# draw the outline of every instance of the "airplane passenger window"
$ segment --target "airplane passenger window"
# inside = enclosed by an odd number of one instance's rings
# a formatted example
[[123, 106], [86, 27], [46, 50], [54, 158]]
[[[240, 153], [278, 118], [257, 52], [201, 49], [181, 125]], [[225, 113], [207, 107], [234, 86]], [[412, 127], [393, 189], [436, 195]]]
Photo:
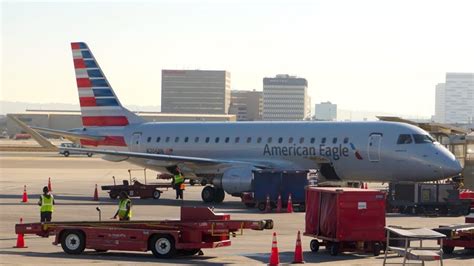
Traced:
[[311, 137], [310, 143], [313, 144], [314, 144], [315, 140], [314, 136], [312, 139]]
[[239, 143], [240, 139], [241, 138], [237, 137], [235, 139], [235, 143]]
[[347, 144], [349, 140], [349, 138], [347, 137], [345, 137], [343, 142], [345, 143], [343, 144]]
[[247, 143], [250, 143], [252, 138], [250, 137], [247, 138]]
[[157, 143], [160, 142], [161, 138], [159, 137], [157, 137], [156, 140]]
[[210, 138], [208, 137], [206, 137], [205, 142], [208, 143], [209, 143]]
[[187, 143], [189, 139], [189, 137], [185, 137], [184, 142]]
[[175, 137], [175, 143], [179, 142], [179, 137]]
[[278, 143], [282, 143], [283, 139], [281, 136], [278, 140]]
[[326, 138], [324, 136], [321, 141], [322, 145], [323, 144], [326, 142]]
[[170, 137], [166, 137], [166, 140], [164, 140], [168, 143], [170, 139]]
[[219, 141], [219, 137], [216, 137], [215, 139], [215, 143], [218, 143]]
[[151, 137], [148, 137], [147, 140], [147, 142], [151, 142]]
[[413, 134], [413, 137], [416, 144], [427, 143], [433, 143], [434, 141], [434, 139], [427, 135], [415, 134]]
[[228, 137], [225, 138], [225, 143], [228, 143], [230, 138]]
[[267, 142], [267, 143], [271, 143], [272, 141], [272, 137], [268, 137]]
[[412, 140], [411, 135], [407, 134], [400, 134], [397, 141], [397, 144], [408, 144], [412, 143]]
[[260, 137], [257, 138], [257, 143], [261, 143], [262, 138]]
[[293, 143], [293, 137], [290, 137], [288, 141], [288, 143]]
[[195, 137], [194, 142], [197, 143], [199, 142], [199, 137]]
[[300, 144], [304, 143], [304, 137], [301, 137], [299, 141]]

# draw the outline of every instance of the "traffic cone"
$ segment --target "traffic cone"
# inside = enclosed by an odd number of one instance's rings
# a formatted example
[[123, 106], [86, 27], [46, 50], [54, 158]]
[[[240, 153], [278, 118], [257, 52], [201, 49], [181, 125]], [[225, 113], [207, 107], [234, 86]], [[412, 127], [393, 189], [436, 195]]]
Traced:
[[291, 193], [290, 193], [288, 197], [287, 208], [287, 213], [292, 213], [293, 211], [293, 207]]
[[271, 255], [269, 265], [279, 265], [280, 261], [279, 257], [279, 253], [277, 245], [276, 233], [274, 231], [273, 236], [272, 244]]
[[271, 212], [271, 207], [270, 198], [268, 194], [267, 193], [266, 201], [266, 205], [265, 212]]
[[51, 193], [52, 189], [51, 182], [51, 178], [49, 176], [48, 181], [48, 189]]
[[364, 183], [364, 189], [368, 189], [368, 187], [367, 183]]
[[293, 264], [298, 264], [304, 263], [303, 256], [303, 254], [301, 242], [300, 231], [298, 231], [296, 243], [294, 257]]
[[280, 193], [278, 196], [277, 203], [277, 210], [275, 210], [279, 213], [283, 212], [282, 211], [282, 201]]
[[[17, 239], [16, 246], [12, 247], [15, 248], [27, 248], [27, 246], [25, 246], [24, 238], [24, 234], [22, 233], [18, 234], [17, 235]], [[20, 218], [20, 224], [22, 224], [22, 218]]]
[[97, 184], [95, 184], [95, 189], [93, 199], [93, 201], [99, 201], [98, 192]]
[[26, 190], [26, 185], [24, 185], [24, 190], [22, 200], [21, 202], [25, 203], [28, 202], [28, 196]]

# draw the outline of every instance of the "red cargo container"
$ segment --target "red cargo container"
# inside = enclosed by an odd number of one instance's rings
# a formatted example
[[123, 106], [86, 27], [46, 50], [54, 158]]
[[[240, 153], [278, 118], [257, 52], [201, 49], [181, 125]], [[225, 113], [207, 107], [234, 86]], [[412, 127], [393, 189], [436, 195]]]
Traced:
[[313, 237], [323, 241], [321, 243], [315, 239], [311, 241], [310, 247], [312, 251], [317, 252], [321, 244], [326, 246], [326, 249], [330, 251], [331, 255], [336, 255], [341, 251], [370, 251], [379, 256], [385, 237], [385, 193], [380, 191], [354, 188], [336, 188], [306, 187], [306, 216], [305, 231], [304, 235]]

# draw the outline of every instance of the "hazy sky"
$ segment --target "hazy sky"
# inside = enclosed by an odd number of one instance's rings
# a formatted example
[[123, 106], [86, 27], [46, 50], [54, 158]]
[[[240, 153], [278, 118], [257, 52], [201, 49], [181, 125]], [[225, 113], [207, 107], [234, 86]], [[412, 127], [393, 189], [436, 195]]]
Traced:
[[2, 2], [1, 100], [9, 101], [78, 103], [70, 45], [70, 41], [86, 41], [122, 102], [127, 105], [160, 105], [161, 68], [191, 69], [224, 69], [231, 72], [233, 89], [248, 90], [253, 89], [262, 90], [262, 78], [285, 72], [308, 79], [312, 104], [328, 100], [338, 104], [340, 108], [358, 110], [379, 111], [428, 117], [434, 113], [434, 89], [436, 84], [444, 81], [446, 72], [474, 72], [474, 1], [395, 0], [263, 1], [222, 1], [213, 1], [100, 2], [94, 1], [70, 3], [62, 2]]

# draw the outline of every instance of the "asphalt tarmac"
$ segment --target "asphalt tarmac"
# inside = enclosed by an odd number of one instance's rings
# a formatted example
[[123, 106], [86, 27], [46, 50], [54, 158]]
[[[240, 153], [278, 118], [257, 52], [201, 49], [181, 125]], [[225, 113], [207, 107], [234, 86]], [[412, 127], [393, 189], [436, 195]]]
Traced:
[[[231, 213], [231, 218], [246, 219], [273, 219], [275, 223], [274, 230], [257, 231], [245, 230], [243, 235], [232, 239], [232, 245], [228, 247], [203, 250], [204, 255], [181, 257], [166, 260], [155, 258], [151, 253], [114, 251], [103, 253], [87, 250], [82, 255], [66, 255], [59, 246], [52, 246], [53, 238], [42, 238], [31, 235], [24, 236], [28, 248], [22, 249], [11, 248], [17, 243], [14, 227], [21, 217], [26, 222], [39, 222], [39, 208], [37, 204], [42, 187], [46, 185], [50, 176], [56, 203], [53, 220], [58, 221], [98, 220], [97, 206], [101, 207], [103, 220], [113, 216], [117, 208], [117, 201], [109, 198], [107, 193], [100, 190], [101, 185], [113, 184], [112, 175], [119, 182], [123, 179], [128, 179], [128, 169], [137, 167], [126, 162], [114, 163], [105, 161], [96, 156], [89, 158], [82, 156], [73, 156], [66, 158], [53, 153], [29, 152], [0, 152], [0, 264], [33, 264], [40, 265], [63, 264], [81, 264], [110, 265], [159, 263], [163, 264], [202, 264], [213, 265], [232, 264], [251, 265], [268, 263], [272, 244], [272, 233], [277, 232], [280, 261], [285, 264], [292, 262], [297, 232], [304, 231], [305, 213], [292, 213], [270, 214], [262, 213], [256, 209], [247, 209], [240, 203], [240, 199], [227, 195], [224, 203], [215, 205], [202, 203], [200, 195], [202, 186], [186, 187], [184, 203], [174, 199], [175, 195], [173, 190], [165, 191], [159, 200], [149, 199], [145, 200], [133, 199], [133, 220], [146, 220], [179, 218], [179, 207], [183, 204], [187, 206], [205, 206], [214, 207], [216, 212]], [[317, 253], [312, 253], [309, 248], [310, 237], [302, 236], [304, 259], [307, 264], [340, 265], [381, 265], [383, 261], [383, 254], [377, 257], [370, 254], [344, 253], [334, 257], [323, 250]], [[387, 225], [434, 228], [439, 226], [464, 222], [464, 217], [438, 217], [434, 218], [387, 214]], [[446, 256], [444, 265], [474, 265], [474, 253], [457, 248], [453, 255]], [[29, 203], [20, 203], [24, 185], [26, 185], [29, 199]], [[95, 184], [99, 184], [99, 202], [92, 201]], [[148, 170], [148, 182], [154, 179], [154, 173]], [[142, 180], [142, 172], [136, 172], [136, 177]], [[427, 262], [426, 265], [438, 265], [438, 262]]]

